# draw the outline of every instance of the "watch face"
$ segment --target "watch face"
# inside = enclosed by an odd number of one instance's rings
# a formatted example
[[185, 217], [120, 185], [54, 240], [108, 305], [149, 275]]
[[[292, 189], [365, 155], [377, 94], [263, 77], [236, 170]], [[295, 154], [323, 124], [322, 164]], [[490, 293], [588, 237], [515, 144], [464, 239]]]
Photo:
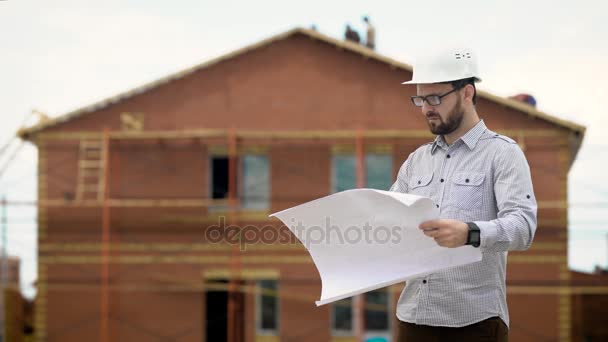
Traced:
[[475, 247], [479, 247], [480, 243], [480, 230], [478, 226], [476, 224], [472, 223], [467, 223], [469, 226], [469, 230], [468, 234], [467, 243], [468, 245], [472, 245]]
[[471, 233], [471, 237], [472, 243], [474, 246], [478, 246], [480, 243], [480, 232], [478, 231], [472, 231]]

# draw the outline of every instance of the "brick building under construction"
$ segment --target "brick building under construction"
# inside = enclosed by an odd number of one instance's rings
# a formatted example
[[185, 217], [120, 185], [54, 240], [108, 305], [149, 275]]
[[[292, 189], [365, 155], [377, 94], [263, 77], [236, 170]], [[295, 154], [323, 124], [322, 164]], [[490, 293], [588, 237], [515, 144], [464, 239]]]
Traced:
[[[403, 285], [396, 285], [332, 305], [316, 307], [313, 301], [320, 296], [320, 278], [307, 252], [301, 245], [280, 241], [248, 244], [245, 249], [229, 241], [249, 241], [250, 237], [231, 236], [225, 226], [250, 226], [269, 232], [285, 230], [267, 214], [335, 192], [359, 186], [388, 189], [403, 161], [415, 148], [433, 139], [419, 110], [408, 103], [416, 88], [399, 84], [411, 78], [411, 67], [356, 44], [337, 40], [307, 29], [294, 29], [208, 62], [21, 131], [19, 136], [34, 143], [39, 151], [39, 270], [35, 328], [39, 341], [158, 341], [356, 341], [358, 334], [389, 340], [395, 330], [395, 304]], [[528, 158], [539, 205], [539, 223], [535, 241], [529, 251], [510, 253], [508, 267], [508, 292], [512, 341], [571, 340], [571, 296], [567, 258], [567, 176], [582, 142], [585, 128], [538, 111], [528, 104], [479, 91], [477, 109], [489, 128], [516, 139]]]

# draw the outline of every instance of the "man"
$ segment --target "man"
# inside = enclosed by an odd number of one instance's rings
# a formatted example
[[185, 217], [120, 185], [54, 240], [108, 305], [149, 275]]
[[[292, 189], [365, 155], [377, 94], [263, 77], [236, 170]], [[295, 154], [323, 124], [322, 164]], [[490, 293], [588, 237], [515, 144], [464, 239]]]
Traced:
[[482, 261], [430, 274], [408, 281], [398, 301], [396, 313], [399, 320], [399, 341], [507, 341], [509, 320], [506, 298], [506, 270], [507, 252], [511, 250], [525, 250], [530, 247], [535, 233], [537, 208], [528, 164], [522, 151], [514, 140], [489, 130], [476, 111], [476, 82], [481, 81], [478, 74], [476, 58], [470, 50], [461, 49], [441, 52], [415, 64], [411, 81], [403, 83], [416, 85], [417, 95], [412, 97], [412, 103], [419, 108], [431, 132], [437, 136], [434, 142], [422, 146], [412, 153], [402, 165], [391, 190], [430, 197], [440, 210], [440, 219], [421, 223], [419, 228], [440, 246], [454, 248], [471, 245], [482, 250]]
[[357, 31], [352, 29], [349, 23], [346, 25], [345, 36], [345, 40], [350, 41], [357, 43], [360, 43], [360, 37]]
[[375, 49], [375, 29], [370, 20], [368, 16], [364, 16], [363, 20], [367, 27], [366, 42], [366, 46], [371, 49]]

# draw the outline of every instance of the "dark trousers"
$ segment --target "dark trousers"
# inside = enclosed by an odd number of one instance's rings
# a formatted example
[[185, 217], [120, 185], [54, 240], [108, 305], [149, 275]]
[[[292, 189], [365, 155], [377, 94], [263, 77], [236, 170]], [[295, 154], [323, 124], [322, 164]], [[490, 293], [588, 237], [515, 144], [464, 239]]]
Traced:
[[422, 341], [426, 342], [441, 341], [495, 341], [504, 342], [508, 341], [508, 328], [499, 317], [493, 317], [483, 321], [467, 326], [457, 328], [420, 325], [399, 321], [398, 342], [411, 342]]

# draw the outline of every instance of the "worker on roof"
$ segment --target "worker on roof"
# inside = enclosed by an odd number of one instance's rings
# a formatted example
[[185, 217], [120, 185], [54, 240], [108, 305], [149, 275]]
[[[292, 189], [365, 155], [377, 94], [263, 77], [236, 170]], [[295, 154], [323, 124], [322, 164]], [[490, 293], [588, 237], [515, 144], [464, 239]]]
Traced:
[[375, 49], [376, 44], [375, 39], [375, 28], [372, 24], [370, 18], [367, 16], [363, 16], [363, 20], [367, 27], [366, 37], [366, 41], [365, 44], [368, 48], [373, 49]]

